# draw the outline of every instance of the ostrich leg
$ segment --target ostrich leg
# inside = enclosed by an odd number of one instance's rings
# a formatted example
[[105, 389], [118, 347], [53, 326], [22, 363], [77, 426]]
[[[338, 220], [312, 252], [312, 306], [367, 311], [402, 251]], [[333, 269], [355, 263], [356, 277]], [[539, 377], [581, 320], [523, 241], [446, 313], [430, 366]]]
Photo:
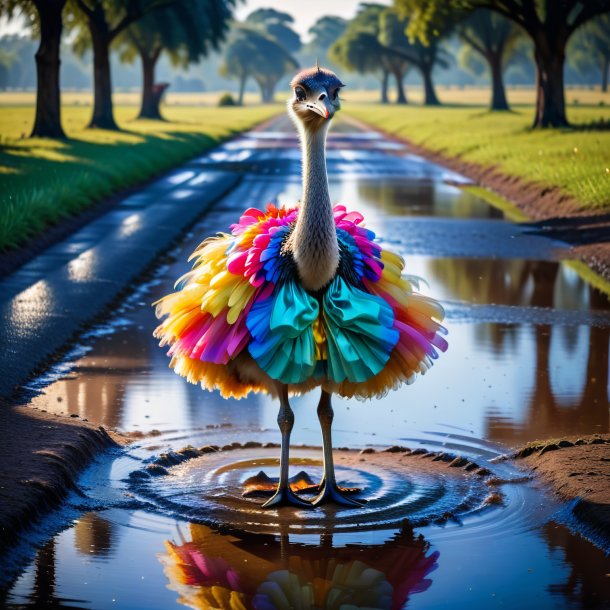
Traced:
[[344, 495], [337, 486], [334, 469], [331, 432], [332, 425], [334, 414], [331, 403], [331, 394], [323, 390], [322, 391], [317, 411], [322, 431], [323, 445], [324, 475], [320, 487], [321, 490], [318, 496], [312, 501], [314, 506], [331, 502], [350, 507], [361, 507], [362, 504]]
[[289, 505], [305, 508], [311, 508], [311, 504], [297, 497], [291, 489], [288, 482], [289, 476], [289, 456], [290, 436], [294, 423], [294, 414], [290, 406], [288, 399], [288, 386], [283, 384], [278, 387], [280, 403], [280, 408], [277, 421], [281, 432], [280, 477], [277, 491], [268, 501], [263, 504], [263, 508], [272, 508]]

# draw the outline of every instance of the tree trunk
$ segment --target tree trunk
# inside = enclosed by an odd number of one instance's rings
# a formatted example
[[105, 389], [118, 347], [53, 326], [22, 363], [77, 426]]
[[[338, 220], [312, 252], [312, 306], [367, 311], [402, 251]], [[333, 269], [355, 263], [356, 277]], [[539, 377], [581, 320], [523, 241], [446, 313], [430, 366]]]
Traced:
[[97, 22], [93, 19], [89, 19], [89, 27], [92, 40], [93, 51], [94, 77], [94, 102], [93, 115], [88, 127], [112, 130], [119, 130], [113, 115], [112, 90], [110, 64], [110, 38], [107, 24]]
[[35, 119], [31, 137], [66, 138], [61, 123], [60, 86], [60, 48], [62, 28], [62, 13], [66, 0], [39, 0], [34, 3], [39, 16], [41, 34], [40, 45], [36, 54], [37, 82], [36, 107]]
[[273, 101], [273, 97], [275, 93], [275, 82], [264, 80], [258, 80], [258, 85], [261, 91], [261, 102], [264, 104], [271, 104]]
[[155, 69], [157, 61], [160, 55], [160, 51], [154, 51], [150, 56], [144, 50], [140, 50], [140, 55], [142, 64], [143, 76], [143, 82], [141, 106], [140, 112], [138, 116], [139, 119], [150, 119], [163, 120], [160, 110], [160, 103], [164, 92], [167, 87], [162, 85], [155, 85]]
[[262, 99], [263, 103], [272, 103], [274, 99], [275, 83], [269, 82], [264, 82], [261, 88], [262, 94]]
[[397, 98], [396, 103], [399, 104], [403, 104], [403, 105], [408, 103], [403, 84], [403, 74], [401, 71], [397, 70], [394, 74], [395, 79], [396, 83], [397, 93]]
[[432, 66], [424, 65], [421, 68], [424, 87], [424, 106], [436, 106], [441, 105], [439, 101], [436, 94], [432, 77]]
[[380, 101], [383, 105], [388, 103], [388, 88], [389, 72], [384, 70], [381, 82], [381, 94]]
[[610, 69], [610, 57], [604, 57], [602, 65], [602, 77], [601, 88], [602, 92], [608, 92], [608, 76]]
[[245, 89], [247, 78], [246, 76], [242, 76], [240, 79], [239, 83], [239, 87], [237, 105], [241, 106], [243, 105], [243, 101], [245, 90]]
[[536, 114], [532, 127], [561, 127], [568, 126], [565, 104], [564, 79], [565, 47], [567, 38], [558, 33], [551, 36], [542, 31], [534, 39], [535, 46], [536, 80]]
[[493, 111], [505, 111], [510, 110], [507, 100], [503, 78], [503, 73], [502, 60], [501, 56], [492, 56], [488, 58], [488, 62], [491, 74], [492, 84], [492, 97], [490, 109]]

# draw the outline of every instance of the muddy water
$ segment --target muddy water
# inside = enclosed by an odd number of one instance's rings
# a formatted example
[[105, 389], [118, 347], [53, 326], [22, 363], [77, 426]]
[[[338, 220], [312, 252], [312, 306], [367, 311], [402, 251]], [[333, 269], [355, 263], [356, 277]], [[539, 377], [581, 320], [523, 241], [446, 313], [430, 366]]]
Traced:
[[[370, 227], [408, 260], [408, 273], [426, 278], [421, 291], [440, 297], [446, 307], [450, 349], [418, 382], [371, 403], [335, 399], [334, 444], [354, 448], [400, 446], [463, 457], [490, 472], [486, 477], [417, 455], [376, 462], [366, 454], [337, 465], [340, 481], [360, 487], [369, 504], [361, 517], [348, 510], [298, 516], [262, 517], [256, 500], [224, 502], [226, 490], [262, 468], [272, 477], [278, 473], [273, 449], [233, 449], [220, 454], [221, 465], [184, 452], [155, 479], [148, 474], [162, 453], [191, 446], [278, 442], [276, 404], [265, 397], [253, 396], [241, 401], [226, 400], [187, 384], [167, 369], [167, 358], [150, 335], [156, 321], [148, 304], [166, 292], [186, 269], [185, 258], [204, 236], [226, 228], [246, 206], [270, 201], [291, 204], [299, 198], [299, 158], [294, 138], [283, 120], [267, 131], [248, 134], [175, 174], [186, 185], [219, 168], [244, 172], [242, 184], [208, 213], [147, 284], [139, 288], [107, 323], [91, 331], [65, 361], [33, 384], [25, 397], [34, 407], [79, 416], [141, 437], [127, 450], [93, 465], [81, 479], [81, 491], [39, 531], [37, 552], [25, 542], [21, 558], [31, 558], [8, 592], [8, 605], [102, 608], [244, 607], [493, 608], [603, 608], [610, 597], [607, 557], [590, 543], [561, 524], [561, 506], [542, 489], [505, 464], [491, 461], [512, 446], [536, 438], [608, 431], [608, 363], [610, 308], [607, 298], [585, 284], [563, 259], [568, 255], [564, 246], [504, 219], [501, 213], [453, 185], [461, 178], [411, 155], [399, 146], [344, 123], [330, 142], [329, 168], [332, 200], [365, 212]], [[314, 395], [295, 399], [294, 445], [320, 445]], [[320, 452], [295, 446], [292, 474], [304, 469], [314, 481], [320, 476]], [[382, 519], [397, 507], [416, 527]]]

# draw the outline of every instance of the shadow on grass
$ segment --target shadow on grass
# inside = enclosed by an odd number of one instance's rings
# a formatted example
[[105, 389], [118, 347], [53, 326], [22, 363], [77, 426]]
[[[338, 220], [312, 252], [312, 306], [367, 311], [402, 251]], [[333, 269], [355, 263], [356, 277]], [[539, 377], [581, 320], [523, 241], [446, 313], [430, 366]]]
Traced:
[[599, 119], [599, 120], [586, 123], [580, 123], [570, 124], [568, 131], [610, 131], [610, 119]]
[[[172, 131], [164, 132], [163, 137], [131, 131], [122, 132], [138, 136], [139, 142], [90, 142], [76, 139], [62, 140], [59, 149], [48, 149], [62, 155], [64, 159], [55, 159], [38, 156], [36, 146], [3, 145], [0, 149], [0, 165], [13, 171], [0, 176], [0, 251], [19, 246], [32, 236], [60, 220], [110, 196], [120, 190], [148, 180], [178, 165], [218, 144], [221, 139], [207, 134]], [[239, 130], [229, 130], [229, 137]]]

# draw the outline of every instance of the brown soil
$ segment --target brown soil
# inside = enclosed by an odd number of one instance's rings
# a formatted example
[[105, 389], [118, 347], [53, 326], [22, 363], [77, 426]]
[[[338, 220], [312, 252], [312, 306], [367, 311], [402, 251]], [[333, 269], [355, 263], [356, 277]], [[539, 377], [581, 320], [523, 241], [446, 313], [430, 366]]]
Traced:
[[[562, 192], [559, 188], [529, 182], [524, 179], [506, 174], [494, 166], [483, 166], [455, 157], [450, 157], [418, 145], [406, 138], [402, 138], [349, 117], [350, 121], [364, 128], [374, 129], [390, 139], [407, 145], [413, 153], [454, 171], [468, 178], [475, 183], [501, 196], [513, 204], [539, 225], [539, 229], [546, 235], [572, 244], [573, 258], [582, 261], [607, 281], [610, 281], [610, 215], [607, 211], [599, 212], [582, 209], [582, 204], [575, 198]], [[569, 223], [555, 221], [559, 219], [570, 219]]]
[[577, 500], [572, 509], [576, 521], [584, 524], [587, 529], [604, 540], [610, 546], [610, 434], [557, 439], [529, 444], [517, 451], [513, 456], [517, 462], [532, 470], [564, 500]]
[[109, 433], [101, 427], [77, 418], [62, 417], [27, 407], [14, 407], [0, 403], [0, 553], [18, 541], [20, 533], [37, 518], [58, 505], [75, 486], [76, 475], [102, 450], [125, 444], [127, 439], [115, 433]]

